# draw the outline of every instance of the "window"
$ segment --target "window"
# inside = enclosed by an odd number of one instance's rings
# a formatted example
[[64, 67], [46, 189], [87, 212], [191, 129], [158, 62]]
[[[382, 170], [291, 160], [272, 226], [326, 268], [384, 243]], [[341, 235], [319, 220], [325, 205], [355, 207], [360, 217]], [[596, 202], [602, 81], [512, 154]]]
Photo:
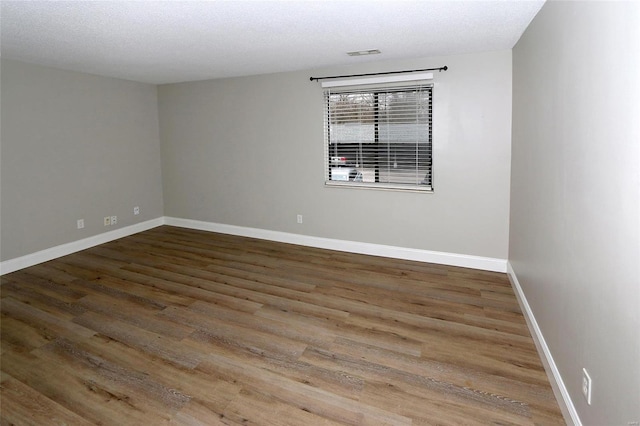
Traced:
[[349, 87], [332, 88], [324, 92], [325, 106], [325, 181], [326, 185], [433, 191], [432, 164], [432, 85], [408, 85], [398, 87], [357, 88]]

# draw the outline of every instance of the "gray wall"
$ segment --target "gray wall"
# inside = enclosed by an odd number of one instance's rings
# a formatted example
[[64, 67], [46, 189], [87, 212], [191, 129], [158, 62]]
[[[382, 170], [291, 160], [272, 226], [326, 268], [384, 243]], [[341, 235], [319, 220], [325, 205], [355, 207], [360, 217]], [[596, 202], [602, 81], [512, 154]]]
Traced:
[[[623, 425], [640, 419], [640, 32], [640, 3], [547, 2], [513, 50], [513, 130], [510, 247], [509, 258], [582, 421], [589, 425]], [[581, 393], [581, 370], [587, 368], [593, 381], [592, 405], [588, 407]]]
[[[159, 97], [165, 214], [174, 217], [338, 239], [507, 259], [508, 243], [511, 106], [511, 51], [396, 62], [383, 62], [353, 67], [225, 79], [159, 86]], [[324, 187], [323, 156], [323, 98], [320, 83], [308, 81], [310, 76], [432, 67], [449, 65], [449, 72], [435, 73], [434, 106], [434, 172], [435, 194], [428, 194]], [[304, 224], [296, 224], [296, 214], [303, 214]]]
[[[42, 67], [3, 59], [1, 75], [2, 96], [1, 101], [1, 222], [0, 259], [7, 260], [163, 215], [156, 86]], [[115, 226], [103, 227], [103, 216], [118, 215], [119, 223]], [[76, 219], [85, 219], [85, 229], [76, 230]], [[133, 206], [142, 208], [139, 216], [133, 216]]]

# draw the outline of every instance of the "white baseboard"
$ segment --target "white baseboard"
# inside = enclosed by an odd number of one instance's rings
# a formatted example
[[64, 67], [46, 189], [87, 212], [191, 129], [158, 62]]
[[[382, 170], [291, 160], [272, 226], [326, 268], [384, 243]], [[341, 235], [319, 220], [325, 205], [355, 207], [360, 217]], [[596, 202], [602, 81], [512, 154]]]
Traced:
[[253, 228], [170, 217], [165, 217], [165, 224], [173, 226], [255, 238], [319, 248], [355, 253], [431, 263], [469, 268], [503, 273], [507, 271], [507, 260], [501, 259], [432, 251], [359, 242], [340, 240]]
[[165, 219], [161, 217], [155, 219], [132, 225], [76, 241], [64, 244], [23, 256], [5, 261], [0, 262], [0, 276], [9, 273], [31, 266], [61, 257], [105, 243], [163, 225]]
[[582, 423], [564, 383], [548, 346], [541, 331], [512, 266], [509, 261], [507, 264], [508, 271], [507, 272], [529, 329], [532, 336], [553, 390], [565, 420], [568, 424], [572, 424], [576, 426], [582, 426]]
[[164, 224], [174, 226], [255, 238], [339, 251], [409, 260], [490, 271], [497, 272], [507, 272], [507, 261], [503, 259], [434, 251], [333, 239], [260, 229], [170, 217], [161, 217], [152, 220], [122, 228], [77, 241], [61, 245], [20, 257], [0, 262], [0, 275], [12, 272], [86, 249], [120, 238], [160, 226]]

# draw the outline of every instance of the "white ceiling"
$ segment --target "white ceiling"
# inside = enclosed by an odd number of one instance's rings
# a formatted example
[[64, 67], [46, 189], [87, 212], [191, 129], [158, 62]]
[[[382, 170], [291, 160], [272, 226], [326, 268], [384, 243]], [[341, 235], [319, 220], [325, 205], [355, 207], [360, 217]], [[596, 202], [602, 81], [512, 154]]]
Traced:
[[[60, 68], [157, 84], [318, 68], [372, 61], [450, 55], [512, 48], [543, 4], [545, 0], [526, 1], [361, 1], [235, 1], [1, 1], [1, 52], [3, 57]], [[349, 57], [345, 52], [378, 48], [383, 54], [361, 57]]]

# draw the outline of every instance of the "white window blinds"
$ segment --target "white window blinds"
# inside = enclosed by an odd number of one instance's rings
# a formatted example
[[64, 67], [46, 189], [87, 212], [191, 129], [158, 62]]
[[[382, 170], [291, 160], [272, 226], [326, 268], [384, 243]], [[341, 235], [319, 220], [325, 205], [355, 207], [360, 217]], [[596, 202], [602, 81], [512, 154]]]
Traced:
[[327, 185], [340, 185], [372, 187], [390, 189], [407, 189], [431, 191], [433, 187], [432, 168], [432, 84], [427, 84], [379, 88], [332, 88], [325, 91], [325, 181]]

